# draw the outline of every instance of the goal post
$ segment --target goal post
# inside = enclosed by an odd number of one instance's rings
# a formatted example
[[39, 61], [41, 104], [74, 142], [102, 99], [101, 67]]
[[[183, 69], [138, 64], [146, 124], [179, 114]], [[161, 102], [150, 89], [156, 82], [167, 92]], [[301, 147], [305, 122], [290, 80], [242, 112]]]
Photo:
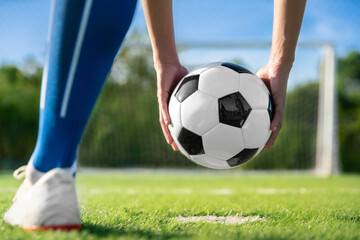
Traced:
[[323, 54], [322, 71], [320, 72], [319, 87], [318, 116], [318, 122], [316, 154], [316, 160], [315, 173], [322, 176], [327, 176], [340, 173], [338, 155], [338, 133], [336, 123], [337, 116], [336, 111], [336, 68], [334, 48], [331, 44], [325, 44], [323, 48]]

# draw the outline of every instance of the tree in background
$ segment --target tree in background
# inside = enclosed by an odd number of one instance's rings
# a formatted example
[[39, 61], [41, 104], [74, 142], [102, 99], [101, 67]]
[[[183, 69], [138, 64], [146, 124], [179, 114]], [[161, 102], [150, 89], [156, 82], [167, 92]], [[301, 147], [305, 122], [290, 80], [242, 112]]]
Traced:
[[[179, 153], [173, 151], [165, 142], [158, 121], [158, 107], [156, 99], [156, 89], [155, 74], [150, 49], [125, 47], [117, 59], [92, 116], [79, 149], [79, 158], [80, 164], [88, 166], [113, 167], [149, 167], [168, 166], [195, 167], [192, 163]], [[22, 69], [12, 66], [0, 66], [0, 168], [14, 168], [27, 162], [34, 148], [38, 126], [39, 102], [42, 69], [30, 61]], [[266, 150], [255, 159], [242, 167], [253, 169], [305, 169], [313, 168], [317, 121], [317, 104], [310, 104], [317, 102], [318, 92], [318, 82], [311, 82], [296, 87], [288, 92], [284, 114], [284, 124], [276, 143], [271, 151]], [[360, 172], [360, 107], [360, 53], [353, 52], [338, 62], [338, 86], [340, 141], [341, 159], [344, 171], [355, 171]]]
[[337, 84], [338, 94], [339, 139], [340, 145], [340, 154], [343, 171], [360, 172], [360, 52], [351, 52], [344, 58], [338, 59], [338, 80]]
[[24, 70], [20, 70], [14, 66], [2, 66], [0, 69], [0, 168], [13, 168], [27, 162], [33, 151], [36, 139], [38, 125], [40, 88], [41, 82], [42, 69], [31, 61], [27, 61]]

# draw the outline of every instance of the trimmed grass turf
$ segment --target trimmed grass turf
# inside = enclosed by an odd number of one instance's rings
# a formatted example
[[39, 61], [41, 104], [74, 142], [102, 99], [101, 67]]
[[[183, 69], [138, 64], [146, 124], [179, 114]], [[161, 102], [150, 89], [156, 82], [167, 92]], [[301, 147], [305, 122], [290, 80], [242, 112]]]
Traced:
[[[360, 176], [352, 175], [327, 178], [317, 178], [310, 175], [289, 174], [285, 175], [273, 174], [252, 174], [232, 171], [231, 174], [202, 172], [169, 172], [149, 171], [131, 172], [121, 171], [117, 173], [80, 173], [77, 180], [78, 184], [82, 213], [83, 230], [79, 232], [45, 232], [27, 233], [18, 228], [12, 228], [0, 221], [0, 239], [148, 239], [152, 238], [159, 239], [360, 239]], [[171, 219], [178, 216], [199, 216], [206, 215], [227, 216], [231, 210], [230, 215], [259, 216], [267, 221], [250, 222], [239, 225], [229, 225], [206, 223], [180, 223]], [[12, 198], [20, 182], [13, 180], [10, 174], [0, 174], [0, 211], [1, 217], [10, 205]]]

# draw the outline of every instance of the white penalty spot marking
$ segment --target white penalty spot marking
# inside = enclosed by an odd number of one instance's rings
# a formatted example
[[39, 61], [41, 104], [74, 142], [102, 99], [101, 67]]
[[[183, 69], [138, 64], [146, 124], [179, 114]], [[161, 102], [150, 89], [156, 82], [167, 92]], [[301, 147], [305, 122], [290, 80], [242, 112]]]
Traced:
[[227, 225], [236, 225], [243, 224], [249, 222], [262, 221], [266, 221], [266, 219], [258, 216], [250, 216], [244, 217], [246, 216], [239, 216], [238, 214], [234, 216], [214, 216], [212, 215], [202, 216], [181, 217], [183, 216], [176, 217], [171, 219], [181, 223], [204, 222], [213, 223], [219, 223]]

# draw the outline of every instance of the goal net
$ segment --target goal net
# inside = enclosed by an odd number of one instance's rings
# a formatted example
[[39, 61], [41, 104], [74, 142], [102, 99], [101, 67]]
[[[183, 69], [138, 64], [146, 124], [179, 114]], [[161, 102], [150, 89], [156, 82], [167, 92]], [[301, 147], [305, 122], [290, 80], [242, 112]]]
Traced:
[[[170, 146], [164, 140], [158, 120], [158, 108], [156, 100], [156, 83], [151, 54], [151, 50], [148, 45], [132, 43], [124, 46], [114, 65], [107, 83], [92, 116], [79, 149], [79, 163], [84, 166], [113, 167], [162, 167], [201, 168], [188, 160], [178, 152], [173, 152]], [[335, 66], [332, 46], [324, 43], [300, 43], [297, 49], [296, 58], [292, 71], [289, 78], [287, 95], [282, 128], [276, 142], [271, 150], [265, 150], [254, 159], [240, 168], [245, 169], [284, 170], [307, 170], [314, 171], [320, 174], [329, 174], [338, 172], [337, 159], [337, 150], [334, 105], [334, 76]], [[178, 45], [180, 60], [189, 70], [206, 63], [220, 61], [234, 62], [245, 66], [255, 73], [259, 69], [266, 64], [270, 53], [270, 43], [188, 43]]]

